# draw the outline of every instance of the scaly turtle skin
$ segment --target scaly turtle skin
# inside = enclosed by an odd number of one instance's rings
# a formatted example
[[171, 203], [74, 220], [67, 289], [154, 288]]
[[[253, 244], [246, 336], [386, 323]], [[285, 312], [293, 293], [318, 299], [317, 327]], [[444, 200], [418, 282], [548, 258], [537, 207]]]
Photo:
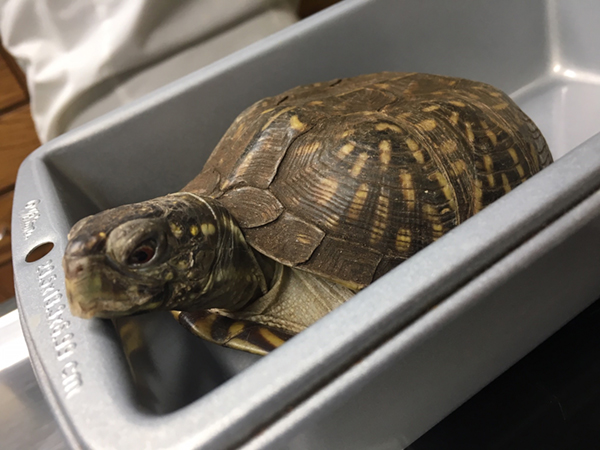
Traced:
[[488, 85], [463, 79], [415, 73], [380, 73], [298, 87], [253, 104], [234, 121], [208, 160], [202, 172], [179, 193], [106, 211], [79, 221], [71, 230], [64, 260], [68, 296], [73, 313], [83, 317], [111, 317], [153, 309], [172, 309], [183, 325], [202, 338], [227, 346], [264, 354], [338, 306], [355, 293], [553, 162], [542, 133], [506, 94]]

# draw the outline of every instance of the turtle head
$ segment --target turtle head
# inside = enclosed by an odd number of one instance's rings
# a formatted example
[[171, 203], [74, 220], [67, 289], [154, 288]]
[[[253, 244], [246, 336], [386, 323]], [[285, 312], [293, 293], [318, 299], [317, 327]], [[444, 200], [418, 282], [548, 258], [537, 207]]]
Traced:
[[260, 273], [255, 274], [257, 264], [241, 232], [228, 212], [214, 200], [201, 198], [191, 194], [173, 194], [144, 202], [117, 207], [83, 219], [74, 225], [69, 234], [63, 262], [67, 295], [72, 313], [81, 317], [113, 317], [158, 309], [190, 310], [217, 307], [236, 309], [249, 300], [243, 290], [250, 290], [252, 295], [260, 283]]

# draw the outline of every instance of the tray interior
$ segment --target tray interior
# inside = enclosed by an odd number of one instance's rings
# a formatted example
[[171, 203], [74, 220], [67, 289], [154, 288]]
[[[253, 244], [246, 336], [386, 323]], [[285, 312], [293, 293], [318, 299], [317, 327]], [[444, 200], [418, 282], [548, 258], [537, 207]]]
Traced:
[[[471, 3], [467, 2], [415, 2], [380, 1], [364, 7], [365, 16], [359, 16], [360, 7], [343, 9], [335, 20], [326, 15], [315, 18], [314, 29], [300, 42], [293, 33], [283, 39], [283, 45], [259, 44], [253, 58], [214, 66], [213, 72], [205, 71], [75, 133], [75, 139], [58, 141], [46, 154], [44, 160], [49, 169], [64, 212], [70, 223], [104, 208], [176, 191], [198, 173], [213, 147], [237, 113], [257, 99], [299, 84], [383, 70], [419, 71], [466, 77], [489, 82], [507, 91], [542, 130], [554, 155], [558, 158], [600, 130], [600, 69], [589, 54], [581, 54], [572, 45], [574, 41], [597, 42], [594, 24], [579, 28], [580, 18], [592, 16], [584, 7], [600, 8], [585, 1], [569, 2], [569, 11], [551, 1]], [[259, 357], [218, 347], [195, 338], [180, 328], [167, 314], [153, 313], [120, 320], [106, 332], [118, 335], [128, 362], [139, 408], [158, 415], [179, 409], [205, 394], [251, 365]], [[346, 39], [351, 30], [359, 30], [364, 40]], [[265, 67], [275, 67], [279, 69], [266, 71]]]

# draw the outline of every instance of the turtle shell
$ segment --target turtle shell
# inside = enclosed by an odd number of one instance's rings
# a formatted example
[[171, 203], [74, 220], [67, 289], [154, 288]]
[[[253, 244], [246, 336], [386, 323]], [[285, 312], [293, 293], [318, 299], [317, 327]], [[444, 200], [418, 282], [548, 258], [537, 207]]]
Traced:
[[284, 264], [324, 276], [356, 289], [365, 286], [523, 182], [553, 161], [540, 130], [505, 93], [489, 85], [464, 79], [425, 74], [388, 72], [341, 79], [294, 88], [280, 95], [259, 101], [243, 112], [230, 127], [210, 157], [201, 173], [184, 190], [218, 199], [238, 221], [250, 245], [260, 252]]

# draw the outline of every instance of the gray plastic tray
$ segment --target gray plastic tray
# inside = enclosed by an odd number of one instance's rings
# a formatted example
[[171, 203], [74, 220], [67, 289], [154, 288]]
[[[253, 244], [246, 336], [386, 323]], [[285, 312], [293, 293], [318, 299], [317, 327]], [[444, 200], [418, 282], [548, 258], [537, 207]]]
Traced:
[[[28, 158], [19, 171], [14, 204], [13, 249], [17, 294], [24, 329], [36, 375], [68, 439], [73, 447], [106, 448], [345, 448], [403, 448], [600, 296], [597, 262], [600, 249], [600, 134], [578, 145], [600, 131], [600, 37], [595, 18], [600, 17], [600, 3], [594, 1], [514, 0], [491, 2], [428, 0], [348, 0], [43, 146]], [[578, 148], [414, 257], [270, 355], [260, 358], [207, 344], [189, 335], [165, 314], [151, 314], [118, 321], [86, 321], [70, 316], [66, 303], [60, 262], [69, 228], [78, 219], [97, 210], [176, 191], [197, 173], [234, 116], [253, 101], [299, 84], [382, 70], [419, 71], [466, 77], [488, 82], [510, 93], [544, 131], [555, 158]], [[24, 258], [32, 248], [49, 241], [55, 248], [38, 262], [26, 263]], [[123, 349], [117, 329], [138, 346]]]

